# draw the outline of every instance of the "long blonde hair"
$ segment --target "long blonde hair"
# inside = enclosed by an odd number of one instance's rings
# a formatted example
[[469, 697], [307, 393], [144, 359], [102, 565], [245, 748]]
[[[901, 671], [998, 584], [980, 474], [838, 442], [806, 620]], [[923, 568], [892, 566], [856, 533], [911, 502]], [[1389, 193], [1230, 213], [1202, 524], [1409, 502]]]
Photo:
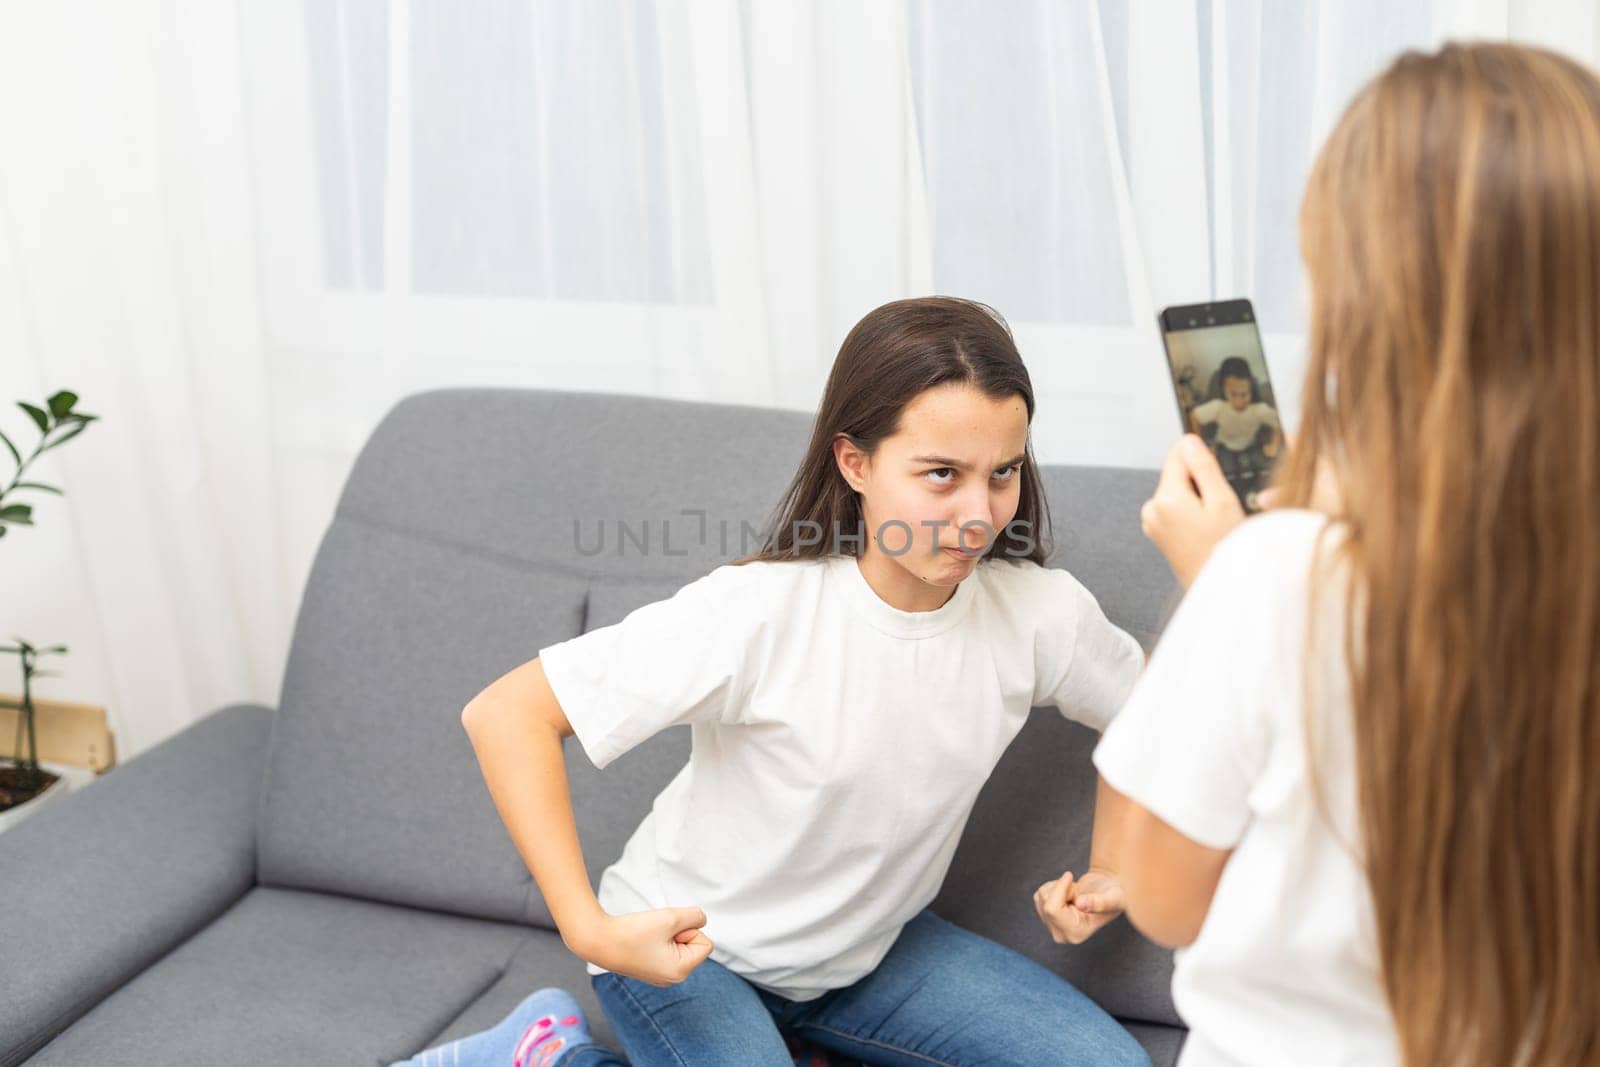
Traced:
[[1407, 1065], [1600, 1063], [1600, 79], [1552, 51], [1481, 43], [1403, 55], [1355, 98], [1317, 158], [1302, 205], [1299, 227], [1313, 305], [1301, 431], [1283, 476], [1283, 502], [1310, 507], [1320, 471], [1336, 484], [1344, 559], [1360, 593], [1345, 616], [1363, 857], [1373, 902], [1384, 989]]

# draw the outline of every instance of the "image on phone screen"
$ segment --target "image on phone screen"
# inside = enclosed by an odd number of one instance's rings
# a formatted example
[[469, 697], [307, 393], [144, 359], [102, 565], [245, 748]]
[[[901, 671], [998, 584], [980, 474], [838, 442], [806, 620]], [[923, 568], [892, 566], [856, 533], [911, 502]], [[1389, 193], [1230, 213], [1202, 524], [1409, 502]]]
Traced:
[[1208, 444], [1247, 513], [1260, 510], [1256, 495], [1269, 484], [1274, 467], [1283, 452], [1283, 432], [1253, 309], [1248, 299], [1239, 299], [1202, 304], [1168, 307], [1160, 313], [1159, 320], [1183, 431], [1197, 434]]

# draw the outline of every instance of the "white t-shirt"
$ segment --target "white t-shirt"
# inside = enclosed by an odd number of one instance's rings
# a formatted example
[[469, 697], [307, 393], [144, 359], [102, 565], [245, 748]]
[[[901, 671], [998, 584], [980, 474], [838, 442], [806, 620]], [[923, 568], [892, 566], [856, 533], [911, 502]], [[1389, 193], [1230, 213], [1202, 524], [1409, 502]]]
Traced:
[[[1324, 561], [1316, 649], [1317, 765], [1333, 827], [1319, 815], [1307, 772], [1303, 646], [1315, 541], [1328, 520], [1317, 512], [1285, 509], [1249, 519], [1220, 541], [1171, 619], [1127, 704], [1098, 744], [1093, 761], [1108, 782], [1190, 839], [1209, 848], [1233, 850], [1196, 941], [1176, 953], [1173, 1002], [1190, 1029], [1180, 1067], [1220, 1064], [1390, 1064], [1400, 1060], [1392, 1023], [1382, 992], [1371, 898], [1356, 850], [1360, 849], [1349, 679], [1342, 650], [1345, 592], [1340, 573]], [[1327, 561], [1341, 529], [1329, 527]]]
[[1279, 427], [1279, 421], [1276, 412], [1270, 405], [1260, 402], [1250, 404], [1241, 411], [1224, 400], [1215, 399], [1198, 405], [1192, 410], [1195, 417], [1201, 424], [1215, 422], [1217, 426], [1217, 440], [1232, 451], [1243, 451], [1251, 447], [1262, 426]]
[[621, 621], [540, 650], [545, 674], [588, 757], [599, 768], [673, 723], [692, 723], [692, 758], [662, 792], [598, 887], [599, 902], [612, 915], [673, 905], [703, 908], [715, 960], [760, 986], [798, 1002], [853, 983], [876, 968], [905, 923], [935, 899], [980, 789], [1034, 706], [1056, 706], [1068, 717], [1100, 730], [1113, 718], [1144, 663], [1135, 638], [1108, 622], [1092, 595], [1068, 572], [1002, 556], [981, 562], [936, 611], [908, 612], [890, 606], [871, 589], [853, 556], [722, 565], [665, 599], [636, 609]]

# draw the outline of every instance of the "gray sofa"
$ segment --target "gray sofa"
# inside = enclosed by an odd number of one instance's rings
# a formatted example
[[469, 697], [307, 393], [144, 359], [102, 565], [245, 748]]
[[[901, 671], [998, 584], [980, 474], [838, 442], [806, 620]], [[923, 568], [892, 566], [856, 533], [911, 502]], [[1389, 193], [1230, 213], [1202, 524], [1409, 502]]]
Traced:
[[[406, 398], [388, 413], [360, 453], [320, 547], [300, 606], [278, 708], [242, 704], [225, 707], [0, 836], [0, 1064], [383, 1064], [493, 1024], [530, 990], [555, 983], [574, 991], [610, 1040], [581, 962], [565, 950], [538, 891], [498, 819], [458, 717], [484, 684], [556, 640], [611, 623], [741, 553], [741, 523], [760, 527], [800, 458], [811, 420], [803, 414], [608, 395], [501, 389], [441, 389]], [[1094, 733], [1037, 709], [982, 795], [935, 911], [1055, 968], [1124, 1021], [1162, 1065], [1174, 1061], [1184, 1034], [1169, 997], [1170, 957], [1120, 920], [1083, 947], [1055, 946], [1032, 915], [1031, 890], [1064, 869], [1082, 869], [1089, 839]], [[1155, 482], [1151, 471], [1045, 468], [1057, 557], [1097, 594], [1109, 615], [1149, 646], [1175, 594], [1166, 565], [1138, 533], [1137, 508]], [[591, 874], [597, 877], [687, 754], [687, 728], [674, 728], [597, 773], [572, 740], [567, 743], [575, 805]]]

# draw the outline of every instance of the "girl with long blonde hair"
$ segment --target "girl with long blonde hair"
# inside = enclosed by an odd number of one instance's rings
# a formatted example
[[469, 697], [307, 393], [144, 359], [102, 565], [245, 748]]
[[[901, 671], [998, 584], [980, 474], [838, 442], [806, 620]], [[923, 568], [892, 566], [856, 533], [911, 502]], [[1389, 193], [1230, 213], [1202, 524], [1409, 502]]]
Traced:
[[1301, 240], [1311, 296], [1309, 358], [1300, 426], [1278, 494], [1279, 508], [1246, 522], [1208, 452], [1190, 437], [1176, 446], [1142, 520], [1189, 589], [1133, 694], [1095, 753], [1107, 785], [1131, 799], [1119, 865], [1130, 919], [1151, 938], [1179, 948], [1173, 995], [1192, 1032], [1181, 1063], [1575, 1064], [1600, 1062], [1600, 79], [1552, 51], [1484, 43], [1403, 55], [1355, 98], [1316, 159], [1301, 209]]

